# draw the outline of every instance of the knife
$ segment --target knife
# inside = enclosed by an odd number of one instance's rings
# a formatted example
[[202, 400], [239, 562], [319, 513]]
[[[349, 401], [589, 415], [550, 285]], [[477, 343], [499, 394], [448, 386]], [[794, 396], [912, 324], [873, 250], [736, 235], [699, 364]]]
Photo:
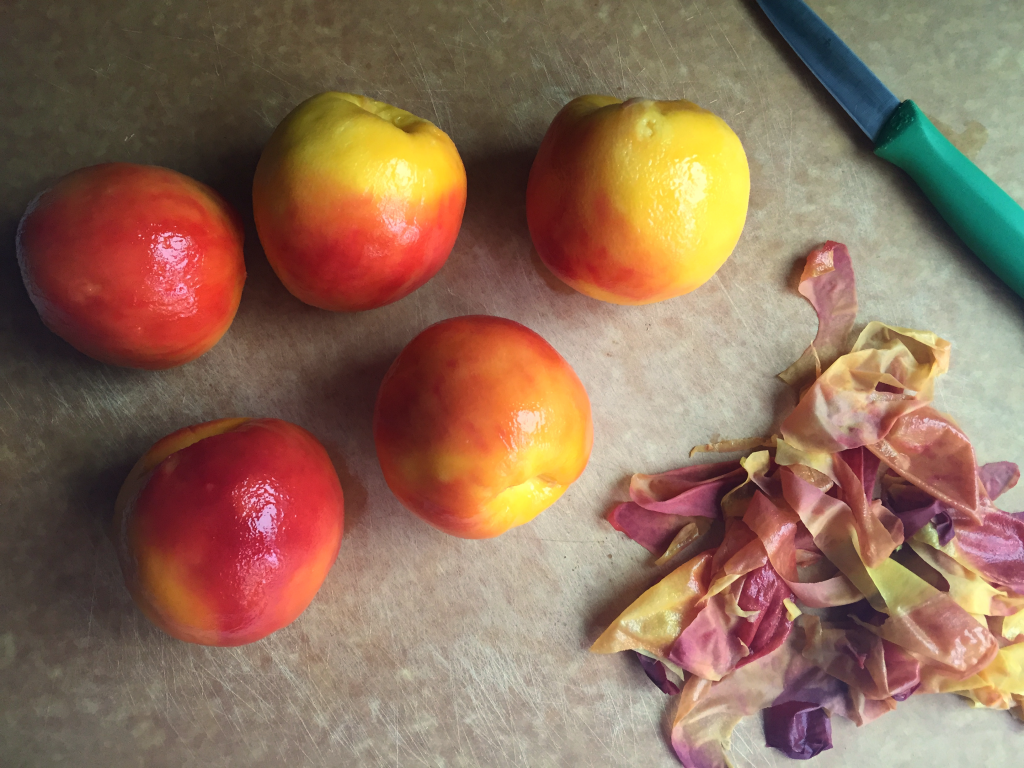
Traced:
[[1018, 296], [1024, 297], [1024, 211], [1012, 198], [959, 151], [935, 127], [912, 100], [900, 102], [870, 70], [802, 0], [756, 0], [764, 12], [790, 46], [875, 145], [875, 154], [906, 171], [964, 243]]

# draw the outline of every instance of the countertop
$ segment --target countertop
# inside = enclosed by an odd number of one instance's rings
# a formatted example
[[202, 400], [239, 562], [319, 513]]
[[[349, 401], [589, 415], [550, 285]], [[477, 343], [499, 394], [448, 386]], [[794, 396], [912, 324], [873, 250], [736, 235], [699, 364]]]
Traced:
[[[591, 640], [660, 573], [644, 550], [612, 529], [603, 518], [632, 473], [684, 465], [693, 444], [767, 433], [793, 401], [775, 374], [796, 358], [814, 335], [814, 313], [792, 289], [793, 266], [814, 245], [831, 238], [849, 245], [858, 281], [861, 318], [933, 330], [953, 343], [952, 368], [937, 388], [937, 406], [954, 415], [974, 442], [980, 461], [1024, 460], [1024, 305], [977, 262], [901, 172], [872, 156], [869, 143], [748, 0], [619, 3], [477, 0], [462, 2], [203, 0], [48, 2], [20, 0], [0, 6], [0, 758], [2, 766], [323, 766], [412, 767], [674, 766], [664, 730], [673, 705], [629, 658], [588, 655]], [[325, 444], [345, 486], [347, 527], [339, 558], [313, 604], [294, 624], [262, 641], [232, 650], [187, 645], [160, 633], [133, 607], [102, 527], [127, 469], [154, 440], [186, 424], [234, 415], [277, 416], [307, 427]], [[642, 308], [607, 305], [567, 290], [540, 265], [527, 234], [523, 196], [530, 163], [549, 121], [569, 98], [589, 92], [695, 101], [729, 121], [745, 144], [753, 177], [748, 221], [736, 251], [714, 278], [689, 296]], [[435, 320], [466, 313], [491, 313], [520, 321], [546, 337], [576, 369], [592, 398], [596, 438], [590, 466], [562, 500], [531, 523], [492, 541], [464, 541], [434, 531], [402, 508], [384, 484], [371, 439], [371, 409], [382, 374], [404, 344]], [[237, 318], [224, 340], [198, 361], [164, 373], [118, 369], [85, 358], [43, 327], [23, 288], [13, 254], [16, 223], [33, 196], [76, 167], [113, 160], [166, 165], [213, 185], [245, 218], [248, 279]], [[307, 307], [289, 295], [270, 271], [251, 221], [250, 186], [258, 155], [277, 122], [302, 99], [328, 89], [365, 93], [429, 118], [452, 136], [468, 168], [469, 198], [464, 224], [450, 261], [430, 283], [404, 300], [370, 313], [334, 314]], [[813, 6], [900, 98], [913, 97], [1015, 200], [1024, 201], [1024, 12], [1018, 0], [813, 2]], [[974, 710], [954, 695], [915, 698], [862, 730], [836, 719], [835, 748], [814, 760], [818, 766], [1006, 766], [1019, 764], [1024, 725], [1002, 712]], [[735, 733], [733, 757], [739, 767], [793, 765], [765, 747], [756, 718]], [[1005, 497], [1010, 509], [1024, 508], [1024, 488]]]

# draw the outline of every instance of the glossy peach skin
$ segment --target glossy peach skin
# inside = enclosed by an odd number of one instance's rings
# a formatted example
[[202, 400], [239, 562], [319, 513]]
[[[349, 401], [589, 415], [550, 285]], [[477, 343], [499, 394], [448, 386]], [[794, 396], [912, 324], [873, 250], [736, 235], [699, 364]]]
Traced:
[[292, 622], [310, 603], [337, 557], [343, 531], [344, 497], [338, 477], [322, 445], [305, 430], [282, 420], [237, 418], [208, 422], [174, 432], [156, 443], [132, 469], [117, 498], [112, 533], [127, 587], [139, 608], [157, 626], [180, 640], [207, 645], [234, 646], [256, 641]]
[[586, 467], [593, 441], [590, 403], [583, 385], [567, 362], [539, 335], [514, 321], [490, 316], [466, 316], [443, 321], [424, 330], [407, 345], [390, 368], [380, 388], [374, 415], [374, 434], [379, 461], [389, 487], [407, 508], [438, 529], [463, 538], [489, 538], [529, 521], [557, 500]]
[[65, 176], [31, 203], [17, 229], [17, 255], [27, 290], [45, 325], [80, 351], [102, 362], [147, 369], [169, 368], [192, 360], [215, 346], [230, 325], [238, 307], [246, 274], [243, 257], [243, 230], [239, 217], [215, 191], [191, 178], [165, 168], [121, 163], [106, 163], [77, 170]]
[[618, 304], [648, 304], [688, 293], [710, 279], [733, 251], [745, 223], [750, 187], [748, 163], [740, 140], [724, 120], [688, 101], [619, 100], [612, 97], [589, 95], [572, 100], [556, 115], [542, 142], [530, 172], [526, 200], [528, 226], [538, 255], [554, 274], [575, 289], [591, 297]]
[[354, 311], [375, 308], [400, 299], [425, 283], [443, 266], [458, 236], [466, 201], [466, 174], [460, 157], [450, 138], [434, 125], [403, 110], [362, 96], [329, 92], [315, 96], [296, 107], [275, 130], [260, 158], [253, 183], [253, 210], [258, 233], [269, 262], [287, 289], [305, 303], [333, 311]]

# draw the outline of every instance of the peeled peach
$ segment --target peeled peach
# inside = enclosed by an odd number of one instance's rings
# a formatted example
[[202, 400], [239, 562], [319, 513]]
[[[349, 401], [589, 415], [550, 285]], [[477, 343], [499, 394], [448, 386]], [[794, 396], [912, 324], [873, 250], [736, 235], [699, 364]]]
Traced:
[[309, 605], [336, 559], [343, 531], [343, 494], [335, 469], [320, 443], [303, 429], [282, 420], [234, 418], [208, 422], [176, 431], [154, 444], [130, 472], [117, 499], [112, 533], [127, 587], [139, 608], [154, 624], [177, 639], [206, 645], [234, 646], [256, 641], [292, 622]]
[[465, 538], [488, 538], [525, 523], [555, 502], [582, 473], [591, 452], [593, 437], [590, 402], [582, 383], [567, 362], [540, 335], [511, 320], [487, 316], [464, 316], [443, 321], [426, 329], [409, 343], [390, 367], [380, 388], [374, 415], [374, 433], [378, 457], [388, 486], [408, 509], [440, 530]]
[[193, 360], [213, 347], [230, 326], [238, 307], [246, 274], [243, 256], [243, 230], [239, 217], [217, 193], [202, 183], [167, 168], [121, 163], [109, 163], [73, 171], [32, 202], [17, 228], [17, 255], [27, 290], [45, 325], [80, 351], [103, 362], [146, 369], [168, 368]]
[[740, 139], [721, 118], [688, 101], [619, 100], [612, 97], [589, 95], [572, 100], [556, 115], [542, 142], [530, 172], [526, 202], [529, 229], [539, 257], [563, 282], [588, 296], [617, 304], [647, 304], [686, 294], [709, 280], [731, 254], [742, 232], [747, 212], [750, 184], [748, 163]]
[[363, 96], [329, 92], [312, 97], [295, 108], [274, 131], [259, 160], [253, 184], [253, 211], [258, 233], [270, 264], [287, 289], [305, 303], [328, 310], [351, 311], [370, 309], [398, 300], [424, 284], [444, 265], [459, 233], [466, 200], [466, 172], [452, 139], [431, 123], [396, 107]]

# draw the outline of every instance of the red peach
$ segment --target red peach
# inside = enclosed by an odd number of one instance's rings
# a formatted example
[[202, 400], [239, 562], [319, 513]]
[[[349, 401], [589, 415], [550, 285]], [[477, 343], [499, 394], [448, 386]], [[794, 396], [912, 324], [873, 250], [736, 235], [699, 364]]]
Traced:
[[112, 532], [127, 587], [139, 608], [157, 626], [178, 639], [206, 645], [235, 646], [255, 641], [291, 623], [310, 603], [337, 557], [343, 530], [344, 496], [334, 467], [320, 443], [305, 430], [282, 420], [235, 418], [207, 422], [172, 433], [152, 446], [131, 471], [118, 496]]
[[45, 325], [83, 353], [106, 363], [149, 369], [169, 368], [193, 360], [213, 347], [229, 327], [237, 310], [246, 273], [243, 256], [243, 231], [239, 217], [215, 191], [193, 179], [166, 168], [112, 162], [70, 172], [32, 202], [18, 226], [16, 251], [27, 290]]

